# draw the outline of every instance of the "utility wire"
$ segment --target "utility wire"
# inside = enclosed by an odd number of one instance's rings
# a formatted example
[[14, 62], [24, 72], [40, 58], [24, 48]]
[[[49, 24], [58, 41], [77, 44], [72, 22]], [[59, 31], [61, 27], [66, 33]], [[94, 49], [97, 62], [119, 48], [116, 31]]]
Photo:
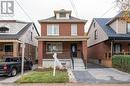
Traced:
[[116, 6], [113, 6], [104, 13], [103, 14], [101, 17], [101, 18], [107, 14], [107, 13], [116, 8]]
[[78, 12], [73, 0], [69, 0], [74, 11], [76, 16], [79, 17]]
[[[34, 23], [36, 22], [33, 22], [33, 20], [32, 19], [24, 9], [17, 0], [15, 0], [17, 4], [18, 4], [21, 9], [29, 19], [29, 20]], [[36, 24], [35, 25], [38, 27]], [[19, 1], [20, 1], [21, 0], [19, 0]]]
[[18, 4], [21, 9], [29, 19], [29, 20], [33, 22], [33, 21], [26, 11], [24, 9], [19, 3], [17, 0], [15, 0], [17, 4]]

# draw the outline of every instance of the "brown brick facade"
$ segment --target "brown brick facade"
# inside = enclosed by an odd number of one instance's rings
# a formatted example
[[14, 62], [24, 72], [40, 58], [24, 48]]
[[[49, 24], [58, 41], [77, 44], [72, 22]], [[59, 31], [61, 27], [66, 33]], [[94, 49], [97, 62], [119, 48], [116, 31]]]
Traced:
[[105, 55], [106, 52], [110, 52], [110, 44], [106, 42], [102, 42], [100, 43], [90, 47], [88, 47], [88, 58], [99, 59], [103, 59]]
[[[95, 59], [96, 63], [98, 63], [105, 66], [110, 67], [112, 66], [111, 61], [111, 42], [109, 41], [105, 41], [107, 42], [102, 42], [93, 46], [89, 47], [88, 48], [88, 56], [89, 60], [92, 59], [93, 59], [93, 62]], [[128, 42], [124, 42], [114, 41], [113, 44], [113, 52], [112, 50], [113, 54], [114, 55], [115, 55], [114, 48], [115, 43], [116, 44], [120, 44], [121, 46], [121, 52], [118, 54], [129, 54], [130, 53], [129, 49], [128, 45], [129, 47], [129, 43]]]
[[[77, 57], [80, 58], [81, 58], [82, 48], [82, 42], [62, 42], [63, 47], [63, 51], [62, 52], [57, 54], [59, 59], [70, 59], [71, 57], [71, 44], [76, 43], [77, 45]], [[46, 52], [46, 47], [44, 47], [44, 52], [43, 50], [44, 58], [45, 59], [53, 59], [53, 56], [52, 58], [53, 54], [54, 53], [51, 54]], [[44, 46], [46, 46], [46, 43], [44, 43]]]
[[[47, 19], [40, 20], [39, 22], [41, 26], [41, 37], [39, 37], [37, 38], [39, 42], [38, 45], [38, 58], [39, 66], [42, 66], [42, 63], [43, 59], [53, 59], [53, 57], [52, 57], [54, 52], [53, 49], [56, 50], [57, 50], [58, 58], [61, 59], [71, 59], [73, 57], [81, 58], [82, 55], [87, 59], [87, 36], [84, 35], [84, 29], [85, 23], [88, 21], [80, 19], [71, 16], [71, 11], [66, 11], [62, 9], [62, 10], [56, 12], [54, 11], [55, 16], [51, 17]], [[57, 24], [59, 25], [57, 31], [60, 31], [56, 33], [54, 31], [54, 25], [51, 27], [49, 35], [47, 35], [47, 30], [48, 24]], [[58, 13], [62, 13], [60, 12], [66, 13], [66, 18], [60, 19], [60, 17]], [[73, 28], [71, 28], [73, 24], [77, 24], [75, 25], [77, 26], [73, 25]], [[73, 32], [71, 35], [71, 29], [73, 30]], [[75, 27], [77, 31], [74, 31]], [[56, 42], [59, 42], [59, 44], [57, 43], [56, 45]], [[50, 32], [53, 31], [52, 33]], [[61, 47], [62, 44], [62, 49]], [[72, 53], [73, 50], [73, 55]], [[86, 42], [84, 42], [85, 40]], [[77, 51], [76, 49], [77, 47]], [[60, 50], [61, 48], [61, 52]], [[57, 25], [56, 26], [57, 28]], [[49, 27], [50, 29], [50, 26]], [[51, 43], [48, 43], [49, 42]], [[54, 48], [55, 46], [55, 49]]]
[[[84, 25], [86, 24], [82, 23], [58, 23], [59, 25], [59, 29], [60, 27], [59, 31], [59, 35], [62, 36], [71, 36], [71, 24], [77, 24], [77, 35], [79, 36], [83, 36], [84, 34]], [[58, 24], [56, 23], [41, 23], [41, 36], [47, 36], [47, 24]]]

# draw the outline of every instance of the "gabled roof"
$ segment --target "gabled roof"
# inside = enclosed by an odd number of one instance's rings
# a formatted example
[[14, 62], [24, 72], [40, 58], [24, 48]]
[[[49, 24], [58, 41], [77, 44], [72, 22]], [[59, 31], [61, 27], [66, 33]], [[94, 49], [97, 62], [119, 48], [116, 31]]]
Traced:
[[117, 34], [109, 25], [105, 24], [112, 19], [110, 18], [94, 18], [94, 19], [100, 26], [107, 35], [109, 39], [120, 40], [130, 40], [130, 34]]
[[86, 20], [81, 19], [71, 16], [70, 15], [70, 19], [56, 19], [56, 17], [55, 16], [45, 19], [39, 20], [40, 23], [44, 23], [42, 22], [46, 23], [53, 22], [51, 23], [56, 22], [79, 22], [80, 23], [81, 22], [86, 23], [88, 21]]
[[[27, 22], [17, 21], [17, 23], [26, 23], [25, 27], [24, 27], [16, 34], [0, 34], [0, 40], [17, 40], [28, 30], [31, 25], [34, 25], [36, 31], [39, 37], [39, 33], [34, 23], [30, 22]], [[0, 20], [0, 22], [16, 22], [16, 20]]]
[[[125, 13], [125, 11], [121, 11], [120, 13], [115, 16], [115, 17], [110, 19], [106, 24], [109, 25], [110, 24], [117, 19], [123, 17], [123, 15], [127, 15]], [[128, 11], [128, 16], [130, 16], [129, 13], [130, 15], [130, 11]], [[126, 11], [126, 13], [127, 13], [127, 12]]]

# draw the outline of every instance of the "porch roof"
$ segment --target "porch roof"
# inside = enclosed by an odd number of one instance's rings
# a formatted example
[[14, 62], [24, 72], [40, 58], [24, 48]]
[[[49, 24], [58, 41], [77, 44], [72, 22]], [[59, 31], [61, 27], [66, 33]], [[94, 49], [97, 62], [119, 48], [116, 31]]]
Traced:
[[88, 37], [86, 36], [40, 36], [42, 37], [39, 36], [35, 38], [39, 39], [37, 40], [40, 41], [87, 41]]
[[20, 43], [20, 41], [18, 40], [0, 40], [0, 42], [16, 42]]

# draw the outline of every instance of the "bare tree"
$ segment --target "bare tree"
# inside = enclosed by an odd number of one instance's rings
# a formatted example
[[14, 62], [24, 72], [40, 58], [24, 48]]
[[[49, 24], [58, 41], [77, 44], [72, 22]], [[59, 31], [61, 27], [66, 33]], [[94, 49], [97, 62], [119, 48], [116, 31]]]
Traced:
[[124, 20], [128, 21], [129, 17], [130, 5], [130, 0], [116, 0], [116, 4], [119, 9], [122, 13], [123, 15], [121, 17], [122, 20]]

